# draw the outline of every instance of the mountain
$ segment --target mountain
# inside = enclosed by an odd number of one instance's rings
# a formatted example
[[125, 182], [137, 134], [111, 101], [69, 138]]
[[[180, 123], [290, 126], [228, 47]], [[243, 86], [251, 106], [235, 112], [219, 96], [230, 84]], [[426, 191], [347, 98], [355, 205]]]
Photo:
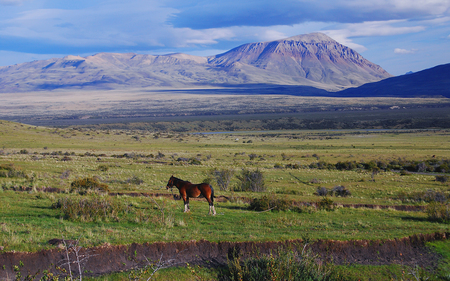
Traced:
[[353, 50], [338, 43], [326, 35], [319, 33], [313, 33], [275, 41], [245, 44], [220, 55], [208, 57], [201, 57], [184, 54], [173, 54], [157, 56], [134, 54], [102, 53], [87, 57], [67, 56], [63, 58], [29, 62], [0, 68], [0, 92], [18, 92], [59, 89], [108, 89], [158, 87], [169, 87], [176, 88], [215, 85], [267, 84], [278, 85], [299, 85], [334, 91], [338, 91], [343, 89], [381, 80], [392, 76], [379, 66], [370, 62]]
[[450, 64], [444, 64], [432, 68], [409, 74], [390, 78], [377, 82], [365, 84], [357, 88], [351, 88], [338, 92], [337, 94], [342, 97], [395, 97], [420, 97], [441, 96], [450, 98]]
[[237, 63], [246, 64], [261, 69], [275, 73], [281, 73], [290, 77], [299, 84], [303, 84], [305, 79], [316, 82], [328, 85], [346, 86], [358, 86], [368, 82], [377, 81], [391, 76], [384, 70], [380, 66], [376, 65], [365, 59], [355, 51], [338, 43], [324, 34], [318, 33], [312, 33], [269, 42], [245, 44], [220, 55], [216, 56], [210, 61], [219, 66], [230, 67]]

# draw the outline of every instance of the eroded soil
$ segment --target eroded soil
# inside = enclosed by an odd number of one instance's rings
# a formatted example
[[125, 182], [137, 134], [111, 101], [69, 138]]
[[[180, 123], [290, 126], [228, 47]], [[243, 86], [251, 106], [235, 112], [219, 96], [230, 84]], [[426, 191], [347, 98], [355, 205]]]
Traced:
[[[97, 276], [109, 273], [124, 271], [144, 266], [151, 262], [161, 261], [174, 266], [183, 266], [187, 263], [209, 266], [217, 266], [225, 264], [230, 254], [237, 251], [246, 258], [256, 252], [264, 254], [283, 248], [292, 248], [301, 251], [306, 243], [301, 240], [294, 240], [278, 242], [211, 242], [203, 240], [197, 241], [173, 242], [167, 243], [163, 242], [125, 245], [105, 245], [91, 248], [71, 247], [64, 247], [64, 242], [68, 245], [75, 244], [76, 241], [63, 241], [59, 239], [53, 239], [48, 242], [56, 247], [52, 250], [44, 250], [36, 253], [14, 252], [7, 252], [0, 254], [0, 280], [13, 279], [17, 272], [14, 271], [14, 266], [19, 266], [22, 276], [48, 270], [59, 275], [65, 275], [56, 265], [68, 271], [67, 256], [73, 263], [77, 258], [83, 259], [82, 264], [83, 275]], [[438, 264], [439, 256], [431, 251], [425, 246], [426, 242], [448, 239], [450, 233], [433, 233], [435, 234], [416, 235], [400, 239], [371, 241], [367, 240], [342, 241], [326, 240], [319, 240], [310, 243], [306, 246], [325, 260], [332, 260], [336, 264], [353, 264], [376, 265], [397, 264], [413, 266], [418, 265], [422, 267], [433, 268]], [[74, 262], [71, 266], [73, 272], [78, 275], [78, 266]]]

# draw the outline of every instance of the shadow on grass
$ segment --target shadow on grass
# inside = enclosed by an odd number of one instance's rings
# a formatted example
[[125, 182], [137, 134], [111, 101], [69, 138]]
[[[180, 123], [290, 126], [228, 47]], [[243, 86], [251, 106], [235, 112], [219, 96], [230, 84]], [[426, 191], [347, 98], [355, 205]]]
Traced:
[[406, 221], [423, 222], [437, 222], [435, 221], [427, 219], [429, 218], [417, 217], [410, 217], [402, 216], [404, 217], [400, 217], [400, 219]]
[[242, 206], [220, 206], [220, 208], [228, 209], [233, 210], [238, 210], [249, 211], [248, 207]]

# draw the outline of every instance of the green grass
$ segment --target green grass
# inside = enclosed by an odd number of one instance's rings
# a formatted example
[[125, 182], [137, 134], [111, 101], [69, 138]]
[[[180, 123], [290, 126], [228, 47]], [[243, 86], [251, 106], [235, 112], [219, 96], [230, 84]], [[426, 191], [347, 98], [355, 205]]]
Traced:
[[[339, 208], [333, 212], [321, 211], [310, 213], [287, 211], [255, 213], [239, 197], [253, 198], [267, 195], [299, 201], [316, 202], [322, 198], [313, 194], [319, 186], [331, 188], [340, 184], [351, 192], [350, 197], [330, 197], [336, 204], [357, 204], [399, 205], [406, 204], [397, 198], [400, 192], [407, 193], [423, 192], [429, 189], [449, 194], [450, 184], [437, 182], [434, 174], [412, 174], [405, 177], [394, 171], [381, 172], [373, 177], [371, 172], [363, 170], [341, 171], [304, 168], [290, 170], [286, 165], [305, 167], [320, 160], [331, 164], [340, 161], [359, 161], [404, 159], [413, 160], [450, 159], [450, 130], [427, 131], [371, 132], [347, 131], [278, 131], [263, 133], [241, 133], [210, 135], [197, 135], [119, 130], [58, 129], [29, 126], [0, 120], [0, 165], [10, 164], [24, 172], [25, 177], [0, 177], [0, 242], [6, 251], [35, 251], [52, 248], [46, 241], [55, 238], [79, 239], [83, 246], [138, 243], [157, 241], [180, 241], [205, 239], [211, 241], [275, 241], [300, 238], [341, 240], [362, 239], [393, 239], [421, 233], [450, 231], [450, 224], [429, 221], [424, 212], [403, 212], [391, 210]], [[217, 217], [208, 216], [208, 204], [204, 201], [191, 201], [191, 213], [183, 214], [183, 203], [166, 197], [154, 198], [159, 206], [164, 208], [164, 219], [156, 203], [145, 197], [118, 196], [111, 199], [129, 209], [113, 219], [98, 219], [88, 222], [70, 220], [59, 210], [50, 207], [61, 198], [81, 199], [81, 195], [69, 193], [71, 182], [91, 176], [106, 184], [111, 192], [132, 193], [163, 193], [171, 195], [164, 187], [171, 175], [193, 182], [201, 182], [207, 177], [210, 169], [234, 169], [237, 175], [242, 169], [259, 170], [264, 174], [267, 191], [260, 193], [221, 191], [216, 184], [216, 195], [239, 198], [231, 202], [216, 202]], [[397, 277], [401, 270], [397, 267], [387, 267], [381, 271], [379, 281], [392, 270]], [[377, 271], [376, 267], [355, 266], [354, 272]], [[448, 251], [448, 242], [443, 242], [432, 249], [443, 252]], [[49, 187], [59, 189], [63, 193], [45, 193], [38, 190]], [[180, 158], [198, 159], [196, 165], [177, 160]], [[440, 268], [448, 271], [448, 256]], [[234, 187], [239, 183], [234, 176], [229, 186]], [[29, 187], [29, 191], [13, 191]], [[425, 205], [424, 201], [414, 204]]]
[[[333, 211], [318, 211], [311, 214], [286, 211], [257, 213], [247, 210], [247, 204], [225, 203], [216, 203], [217, 217], [207, 216], [208, 208], [207, 202], [195, 201], [191, 203], [191, 213], [182, 213], [182, 202], [162, 198], [156, 200], [160, 206], [165, 206], [165, 217], [162, 221], [161, 213], [155, 204], [147, 198], [118, 198], [114, 200], [130, 206], [127, 214], [119, 216], [119, 220], [101, 219], [90, 222], [65, 219], [61, 211], [51, 208], [52, 202], [67, 195], [50, 195], [38, 193], [21, 193], [6, 191], [2, 195], [0, 240], [7, 250], [26, 251], [34, 251], [52, 247], [46, 243], [49, 239], [65, 237], [72, 239], [82, 237], [81, 243], [86, 246], [94, 246], [106, 243], [115, 244], [122, 244], [164, 241], [183, 241], [204, 239], [215, 242], [224, 241], [273, 241], [293, 239], [300, 239], [306, 236], [315, 239], [349, 240], [354, 239], [388, 239], [404, 237], [414, 234], [448, 231], [448, 225], [428, 221], [425, 214], [421, 212], [405, 212], [389, 210], [355, 209], [343, 208]], [[130, 240], [130, 228], [133, 232]]]

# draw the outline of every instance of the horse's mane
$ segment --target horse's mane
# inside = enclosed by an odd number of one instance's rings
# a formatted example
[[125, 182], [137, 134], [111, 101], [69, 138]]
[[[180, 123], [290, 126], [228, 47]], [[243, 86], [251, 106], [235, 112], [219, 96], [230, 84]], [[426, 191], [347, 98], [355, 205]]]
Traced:
[[176, 182], [180, 182], [191, 183], [191, 182], [183, 180], [179, 178], [175, 177], [172, 178], [174, 178]]

